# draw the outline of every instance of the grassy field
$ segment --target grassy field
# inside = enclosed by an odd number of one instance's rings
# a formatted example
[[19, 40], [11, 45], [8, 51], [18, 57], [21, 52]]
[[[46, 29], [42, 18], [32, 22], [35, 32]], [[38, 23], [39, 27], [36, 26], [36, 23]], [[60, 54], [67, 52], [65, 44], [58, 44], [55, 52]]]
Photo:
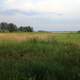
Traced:
[[78, 33], [40, 33], [34, 32], [36, 33], [0, 33], [0, 80], [80, 80], [80, 34]]
[[54, 35], [51, 33], [38, 33], [34, 32], [28, 33], [21, 33], [17, 32], [15, 33], [0, 33], [0, 40], [3, 41], [19, 41], [19, 42], [27, 40], [34, 39], [32, 38], [39, 39], [46, 40], [52, 36]]

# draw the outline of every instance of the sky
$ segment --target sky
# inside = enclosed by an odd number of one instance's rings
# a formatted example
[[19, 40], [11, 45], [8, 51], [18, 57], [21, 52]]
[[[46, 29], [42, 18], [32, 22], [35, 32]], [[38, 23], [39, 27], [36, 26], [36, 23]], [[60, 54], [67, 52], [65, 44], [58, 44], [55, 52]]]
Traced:
[[0, 0], [0, 22], [7, 22], [17, 24], [19, 26], [23, 26], [21, 25], [26, 26], [26, 25], [28, 26], [29, 25], [33, 27], [35, 31], [36, 30], [40, 30], [53, 31], [75, 31], [80, 30], [80, 0]]

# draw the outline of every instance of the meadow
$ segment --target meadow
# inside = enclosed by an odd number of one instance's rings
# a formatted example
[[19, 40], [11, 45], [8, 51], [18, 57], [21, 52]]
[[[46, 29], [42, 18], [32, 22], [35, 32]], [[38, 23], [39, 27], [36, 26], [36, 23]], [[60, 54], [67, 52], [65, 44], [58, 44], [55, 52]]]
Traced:
[[0, 80], [80, 80], [80, 33], [61, 33], [37, 32], [25, 33], [21, 33], [17, 32], [15, 33], [0, 33]]

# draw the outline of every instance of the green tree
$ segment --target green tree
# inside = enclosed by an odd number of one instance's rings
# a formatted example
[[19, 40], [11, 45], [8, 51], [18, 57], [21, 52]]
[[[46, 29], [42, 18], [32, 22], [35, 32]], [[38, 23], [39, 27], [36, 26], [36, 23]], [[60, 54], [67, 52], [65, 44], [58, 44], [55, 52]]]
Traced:
[[24, 29], [23, 26], [20, 26], [18, 29], [18, 31], [23, 32]]
[[33, 32], [33, 28], [29, 26], [27, 28], [27, 32]]
[[33, 32], [33, 28], [29, 26], [22, 26], [17, 29], [21, 32]]
[[0, 24], [0, 32], [19, 32], [17, 31], [24, 32], [33, 32], [33, 28], [30, 26], [20, 26], [18, 29], [17, 26], [15, 24], [11, 23], [7, 24], [9, 23], [3, 22], [1, 23]]
[[13, 32], [17, 31], [17, 26], [15, 24], [11, 23], [10, 24], [9, 22], [8, 27], [9, 32]]
[[8, 30], [8, 24], [6, 22], [2, 22], [0, 25], [0, 31], [3, 32], [7, 32]]

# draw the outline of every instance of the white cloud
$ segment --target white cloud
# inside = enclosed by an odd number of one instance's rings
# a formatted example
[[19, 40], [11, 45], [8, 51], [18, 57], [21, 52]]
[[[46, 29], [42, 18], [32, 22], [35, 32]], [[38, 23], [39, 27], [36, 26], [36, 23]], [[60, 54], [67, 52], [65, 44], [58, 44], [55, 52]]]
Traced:
[[61, 3], [60, 0], [37, 0], [39, 1], [35, 0], [6, 0], [6, 2], [5, 2], [8, 7], [9, 8], [23, 10], [31, 10], [41, 12], [62, 12], [64, 8], [62, 1]]
[[80, 0], [68, 0], [64, 2], [64, 12], [66, 17], [67, 17], [70, 16], [68, 17], [73, 16], [71, 17], [76, 16], [80, 16]]
[[7, 3], [13, 3], [17, 0], [6, 0]]

